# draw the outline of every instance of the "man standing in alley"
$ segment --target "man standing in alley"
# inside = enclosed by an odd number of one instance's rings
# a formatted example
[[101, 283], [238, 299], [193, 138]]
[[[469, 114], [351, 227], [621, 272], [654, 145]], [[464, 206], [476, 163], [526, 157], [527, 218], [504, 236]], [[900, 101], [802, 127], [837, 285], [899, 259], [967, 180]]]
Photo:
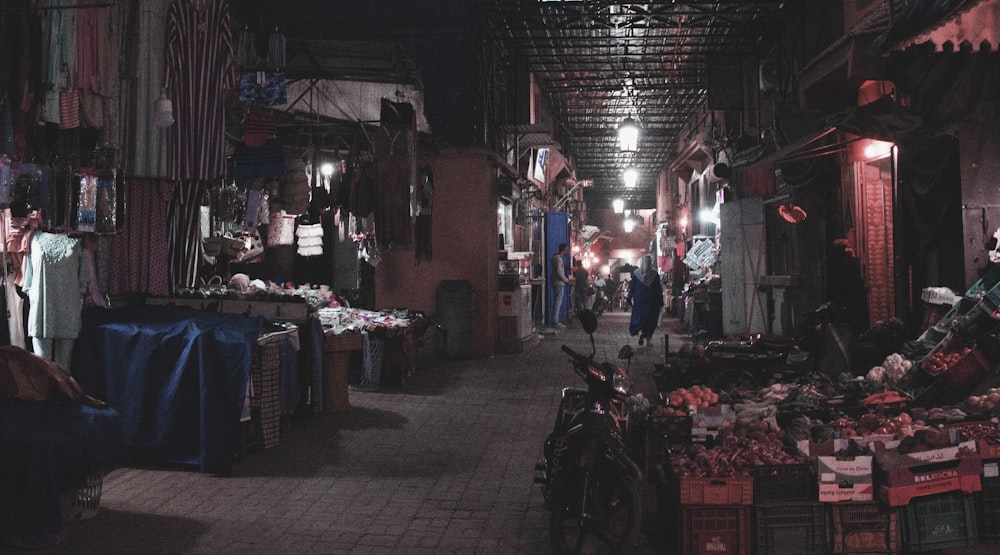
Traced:
[[582, 311], [589, 308], [588, 303], [589, 297], [591, 293], [589, 272], [583, 266], [582, 262], [577, 262], [573, 274], [573, 280], [574, 284], [573, 295], [574, 303], [573, 308], [575, 315]]
[[550, 261], [551, 275], [551, 280], [553, 292], [553, 309], [551, 321], [554, 326], [559, 327], [565, 327], [561, 320], [561, 313], [562, 305], [565, 293], [565, 286], [570, 281], [565, 272], [565, 262], [564, 258], [567, 251], [567, 247], [566, 243], [560, 243], [558, 247], [558, 252], [553, 255]]

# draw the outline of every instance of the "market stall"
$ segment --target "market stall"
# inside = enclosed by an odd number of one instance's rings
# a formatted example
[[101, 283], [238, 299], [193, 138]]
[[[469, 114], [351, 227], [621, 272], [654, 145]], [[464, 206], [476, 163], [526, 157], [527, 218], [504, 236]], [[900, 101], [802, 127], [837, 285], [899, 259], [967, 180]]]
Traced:
[[921, 552], [1000, 541], [1000, 478], [996, 471], [1000, 458], [1000, 352], [996, 348], [1000, 326], [1000, 271], [992, 268], [916, 339], [904, 340], [895, 322], [881, 322], [857, 336], [845, 336], [828, 319], [818, 326], [819, 336], [794, 338], [757, 335], [696, 342], [693, 350], [672, 354], [655, 375], [659, 397], [641, 419], [645, 434], [644, 458], [648, 476], [658, 484], [660, 508], [683, 553], [786, 553]]

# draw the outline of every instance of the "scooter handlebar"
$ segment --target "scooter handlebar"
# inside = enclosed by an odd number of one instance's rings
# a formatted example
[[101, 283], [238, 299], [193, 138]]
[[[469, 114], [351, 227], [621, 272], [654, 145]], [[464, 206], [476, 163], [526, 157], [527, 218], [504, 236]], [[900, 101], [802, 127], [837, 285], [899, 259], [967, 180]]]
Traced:
[[576, 359], [580, 357], [582, 355], [580, 355], [572, 349], [566, 345], [565, 344], [561, 346], [561, 350], [566, 353], [569, 354], [572, 358]]

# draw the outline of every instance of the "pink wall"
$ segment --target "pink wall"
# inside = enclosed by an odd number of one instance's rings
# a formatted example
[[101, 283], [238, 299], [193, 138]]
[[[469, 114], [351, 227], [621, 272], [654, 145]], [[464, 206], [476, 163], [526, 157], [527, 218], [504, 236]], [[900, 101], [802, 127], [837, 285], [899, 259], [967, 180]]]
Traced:
[[387, 249], [375, 271], [375, 296], [377, 308], [404, 308], [423, 311], [434, 317], [437, 288], [441, 280], [462, 280], [470, 282], [476, 297], [474, 341], [476, 356], [489, 356], [495, 352], [496, 344], [498, 249], [496, 167], [495, 157], [487, 151], [476, 149], [443, 150], [429, 158], [434, 177], [432, 240], [432, 261], [417, 263], [412, 245]]

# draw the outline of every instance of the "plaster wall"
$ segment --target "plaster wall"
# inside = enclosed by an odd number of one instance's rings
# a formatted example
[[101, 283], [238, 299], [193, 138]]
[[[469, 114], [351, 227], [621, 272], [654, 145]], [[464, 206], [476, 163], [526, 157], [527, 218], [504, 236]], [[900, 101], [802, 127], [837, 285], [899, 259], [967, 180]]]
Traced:
[[435, 316], [437, 288], [442, 280], [467, 280], [473, 288], [475, 307], [474, 351], [476, 356], [491, 356], [496, 349], [498, 252], [496, 162], [489, 152], [478, 149], [456, 149], [443, 151], [428, 158], [434, 177], [432, 236], [432, 261], [417, 263], [413, 245], [395, 246], [383, 252], [383, 256], [375, 271], [375, 302], [379, 309], [398, 307], [422, 311], [431, 316]]

